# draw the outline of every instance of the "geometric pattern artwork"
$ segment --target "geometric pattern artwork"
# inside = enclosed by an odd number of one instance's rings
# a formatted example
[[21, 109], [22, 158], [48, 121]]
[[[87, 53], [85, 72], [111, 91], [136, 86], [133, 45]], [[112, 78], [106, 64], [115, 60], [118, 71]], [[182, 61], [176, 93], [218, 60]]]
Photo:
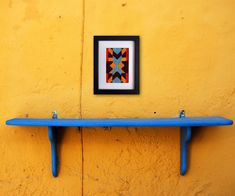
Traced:
[[106, 83], [128, 83], [129, 79], [128, 77], [129, 71], [128, 66], [129, 68], [129, 48], [106, 48]]

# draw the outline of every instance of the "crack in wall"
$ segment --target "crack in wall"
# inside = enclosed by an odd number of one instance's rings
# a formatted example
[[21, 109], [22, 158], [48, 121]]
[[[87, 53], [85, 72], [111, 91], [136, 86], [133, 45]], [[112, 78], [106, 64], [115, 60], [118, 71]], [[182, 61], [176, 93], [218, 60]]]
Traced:
[[[81, 55], [80, 72], [80, 104], [80, 118], [82, 118], [82, 78], [83, 80], [82, 75], [83, 68], [82, 70], [83, 63], [84, 45], [84, 35], [85, 17], [85, 0], [83, 0], [82, 5], [82, 24], [81, 41]], [[81, 186], [81, 195], [83, 196], [84, 194], [84, 152], [83, 135], [83, 130], [81, 126], [79, 129], [80, 130], [81, 138], [81, 154], [82, 164], [81, 169], [82, 169]]]
[[79, 99], [80, 103], [79, 107], [80, 111], [80, 118], [82, 118], [82, 78], [83, 80], [82, 74], [83, 68], [82, 70], [83, 65], [83, 61], [84, 47], [84, 34], [85, 18], [85, 0], [83, 0], [82, 15], [82, 25], [81, 29], [82, 27], [81, 36], [81, 56], [80, 71], [80, 101]]

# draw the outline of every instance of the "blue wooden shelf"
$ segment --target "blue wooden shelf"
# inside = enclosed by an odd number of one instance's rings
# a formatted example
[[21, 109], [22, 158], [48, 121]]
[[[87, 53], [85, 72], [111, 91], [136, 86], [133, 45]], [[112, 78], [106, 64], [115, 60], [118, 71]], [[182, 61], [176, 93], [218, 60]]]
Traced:
[[191, 137], [191, 127], [208, 126], [219, 126], [232, 125], [233, 121], [229, 119], [222, 117], [185, 117], [184, 110], [180, 114], [179, 118], [140, 118], [106, 119], [57, 119], [57, 114], [53, 113], [52, 119], [43, 119], [21, 118], [16, 118], [5, 121], [7, 125], [22, 126], [44, 126], [48, 127], [48, 133], [51, 144], [52, 158], [52, 173], [54, 177], [58, 175], [57, 147], [56, 146], [56, 132], [55, 127], [180, 127], [180, 174], [185, 175], [187, 168], [187, 145], [190, 141]]
[[65, 127], [176, 127], [199, 126], [212, 126], [229, 125], [233, 122], [231, 120], [221, 117], [192, 117], [190, 118], [139, 118], [133, 119], [129, 118], [117, 119], [39, 119], [21, 118], [17, 118], [9, 120], [5, 123], [8, 125], [27, 126], [42, 126]]

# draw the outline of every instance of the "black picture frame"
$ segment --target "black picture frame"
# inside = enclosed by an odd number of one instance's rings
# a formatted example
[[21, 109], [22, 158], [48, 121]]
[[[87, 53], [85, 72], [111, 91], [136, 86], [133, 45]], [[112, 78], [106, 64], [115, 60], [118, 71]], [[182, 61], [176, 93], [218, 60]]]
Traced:
[[[139, 80], [139, 74], [140, 76], [139, 69], [139, 36], [94, 36], [94, 94], [138, 94], [140, 93], [139, 86], [140, 81]], [[132, 89], [99, 89], [99, 45], [99, 41], [133, 41], [134, 43], [134, 88]]]

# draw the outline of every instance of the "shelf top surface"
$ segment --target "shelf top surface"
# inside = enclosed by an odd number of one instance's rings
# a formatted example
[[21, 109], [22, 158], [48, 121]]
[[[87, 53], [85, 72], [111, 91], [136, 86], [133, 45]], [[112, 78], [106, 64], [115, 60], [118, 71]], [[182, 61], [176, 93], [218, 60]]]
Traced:
[[80, 119], [76, 118], [70, 119], [52, 119], [30, 118], [16, 118], [5, 121], [7, 125], [24, 126], [45, 126], [68, 127], [125, 127], [129, 126], [136, 127], [171, 127], [204, 126], [217, 126], [232, 125], [233, 121], [229, 119], [222, 117], [213, 116], [211, 117], [196, 117], [174, 118], [121, 118], [99, 119]]

